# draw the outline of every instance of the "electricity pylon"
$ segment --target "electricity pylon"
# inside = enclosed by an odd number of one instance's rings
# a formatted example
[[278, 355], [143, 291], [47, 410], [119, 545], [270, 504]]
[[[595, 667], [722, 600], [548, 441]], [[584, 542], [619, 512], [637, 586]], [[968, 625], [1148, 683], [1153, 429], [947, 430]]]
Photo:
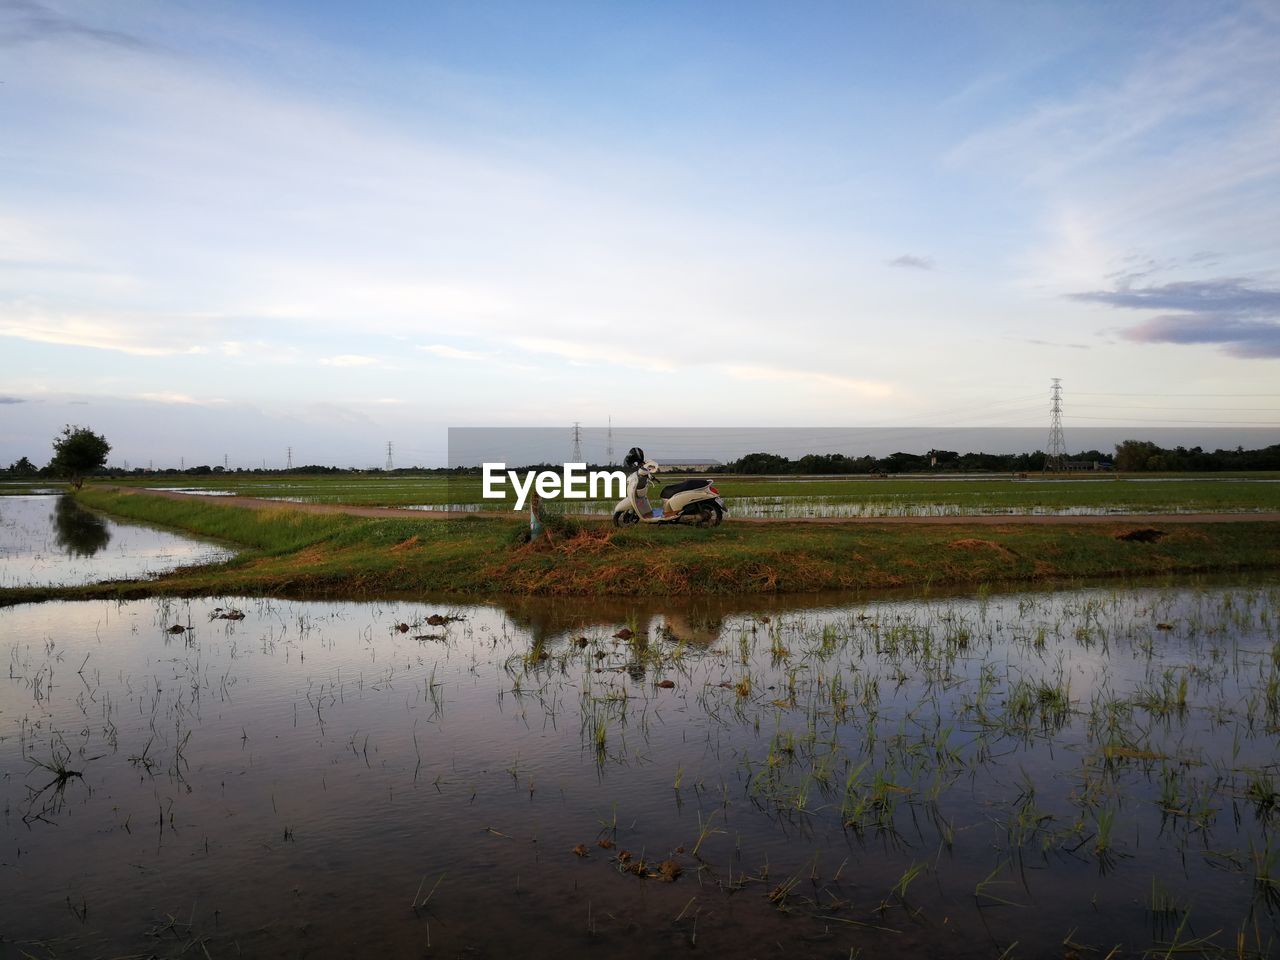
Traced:
[[1066, 451], [1061, 418], [1061, 382], [1059, 378], [1054, 378], [1051, 393], [1051, 419], [1049, 436], [1043, 473], [1059, 473], [1067, 471]]

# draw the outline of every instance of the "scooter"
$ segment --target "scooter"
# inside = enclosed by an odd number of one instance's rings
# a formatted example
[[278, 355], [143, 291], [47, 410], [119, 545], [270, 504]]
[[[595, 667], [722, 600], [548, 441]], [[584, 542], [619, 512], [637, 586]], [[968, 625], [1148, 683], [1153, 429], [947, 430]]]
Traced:
[[644, 459], [643, 451], [634, 447], [624, 462], [625, 466], [635, 469], [628, 476], [626, 497], [614, 507], [613, 524], [618, 527], [641, 523], [648, 524], [691, 523], [698, 526], [718, 526], [722, 521], [727, 509], [712, 480], [692, 479], [677, 482], [662, 488], [660, 492], [661, 507], [655, 508], [650, 505], [648, 489], [652, 479], [662, 468], [653, 461]]

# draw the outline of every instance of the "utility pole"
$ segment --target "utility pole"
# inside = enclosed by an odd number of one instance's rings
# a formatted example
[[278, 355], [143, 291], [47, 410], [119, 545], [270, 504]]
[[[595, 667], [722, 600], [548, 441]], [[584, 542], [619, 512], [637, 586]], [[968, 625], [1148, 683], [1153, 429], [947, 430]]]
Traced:
[[607, 465], [614, 466], [614, 455], [613, 438], [611, 422], [611, 415], [609, 415], [608, 422], [607, 445]]
[[180, 470], [185, 471], [185, 456], [180, 457]]
[[572, 431], [573, 443], [573, 450], [571, 462], [578, 463], [582, 462], [581, 443], [581, 430], [579, 421], [574, 423]]
[[224, 472], [228, 467], [228, 455], [224, 452]]
[[385, 468], [387, 472], [393, 470], [393, 445], [392, 441], [388, 441], [386, 447], [386, 459]]
[[1051, 392], [1051, 417], [1049, 437], [1043, 473], [1061, 473], [1067, 471], [1066, 451], [1061, 418], [1061, 378], [1053, 378]]
[[287, 462], [286, 469], [292, 469], [293, 465], [292, 460], [292, 448], [290, 445], [287, 449]]

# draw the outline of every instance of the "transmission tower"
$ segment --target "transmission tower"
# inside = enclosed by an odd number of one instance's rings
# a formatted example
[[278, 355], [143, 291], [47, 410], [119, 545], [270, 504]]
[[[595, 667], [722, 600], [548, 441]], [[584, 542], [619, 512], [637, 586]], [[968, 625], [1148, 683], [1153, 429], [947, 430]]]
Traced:
[[224, 472], [228, 467], [228, 455], [224, 452]]
[[611, 414], [608, 419], [607, 448], [607, 464], [611, 467], [614, 463], [614, 455], [613, 438], [611, 422]]
[[386, 471], [393, 471], [393, 445], [392, 441], [388, 441], [386, 447], [386, 462], [385, 467]]
[[1059, 378], [1053, 378], [1053, 385], [1051, 391], [1051, 421], [1046, 456], [1043, 471], [1047, 473], [1059, 473], [1067, 471], [1066, 451], [1061, 419], [1061, 382]]
[[287, 462], [286, 469], [292, 469], [293, 465], [292, 462], [292, 448], [290, 445], [287, 449]]
[[581, 430], [579, 422], [575, 422], [572, 429], [573, 445], [572, 459], [571, 462], [578, 463], [582, 462], [581, 443]]

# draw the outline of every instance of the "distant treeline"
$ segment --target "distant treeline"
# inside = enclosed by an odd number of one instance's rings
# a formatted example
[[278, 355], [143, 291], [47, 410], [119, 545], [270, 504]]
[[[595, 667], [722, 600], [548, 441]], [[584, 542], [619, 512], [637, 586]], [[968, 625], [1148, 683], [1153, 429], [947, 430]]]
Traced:
[[[774, 474], [832, 475], [836, 474], [971, 473], [1030, 473], [1043, 471], [1047, 455], [1042, 451], [1016, 454], [959, 453], [955, 451], [934, 450], [918, 454], [898, 452], [882, 458], [870, 456], [854, 457], [839, 453], [809, 454], [794, 460], [771, 453], [752, 453], [706, 472], [747, 475]], [[1093, 449], [1069, 455], [1067, 468], [1073, 472], [1101, 470], [1145, 472], [1280, 471], [1280, 443], [1256, 450], [1236, 449], [1207, 451], [1200, 447], [1167, 449], [1147, 441], [1125, 440], [1109, 455]], [[352, 474], [394, 476], [457, 476], [477, 474], [477, 468], [404, 468], [387, 471], [379, 468], [344, 468], [312, 464], [286, 469], [242, 468], [202, 465], [181, 469], [105, 468], [94, 474], [102, 477], [259, 476]], [[0, 470], [0, 475], [10, 479], [53, 478], [55, 474], [48, 465], [38, 467], [25, 457]], [[544, 469], [558, 469], [558, 464], [529, 465]]]
[[1256, 450], [1246, 450], [1241, 447], [1230, 450], [1207, 451], [1198, 446], [1189, 449], [1181, 446], [1167, 450], [1147, 441], [1128, 440], [1116, 446], [1115, 469], [1125, 471], [1280, 471], [1280, 443]]
[[[807, 455], [794, 460], [771, 453], [753, 453], [723, 465], [721, 472], [737, 474], [865, 474], [1007, 472], [1042, 472], [1047, 458], [1043, 451], [1015, 454], [959, 453], [955, 451], [934, 450], [919, 454], [900, 452], [881, 458], [871, 456], [853, 457], [837, 453]], [[1070, 471], [1114, 470], [1128, 472], [1195, 472], [1280, 470], [1280, 444], [1257, 450], [1236, 449], [1207, 451], [1200, 447], [1166, 449], [1148, 441], [1129, 440], [1117, 445], [1114, 455], [1091, 449], [1067, 456], [1067, 466]]]
[[[935, 450], [920, 454], [897, 452], [882, 458], [871, 456], [853, 457], [837, 453], [806, 455], [794, 460], [771, 453], [753, 453], [723, 465], [722, 472], [738, 474], [888, 474], [930, 472], [1040, 472], [1046, 460], [1044, 452], [1013, 454], [959, 453], [955, 451]], [[1096, 462], [1103, 469], [1111, 468], [1112, 456], [1095, 451], [1086, 451], [1070, 458], [1093, 469]]]

